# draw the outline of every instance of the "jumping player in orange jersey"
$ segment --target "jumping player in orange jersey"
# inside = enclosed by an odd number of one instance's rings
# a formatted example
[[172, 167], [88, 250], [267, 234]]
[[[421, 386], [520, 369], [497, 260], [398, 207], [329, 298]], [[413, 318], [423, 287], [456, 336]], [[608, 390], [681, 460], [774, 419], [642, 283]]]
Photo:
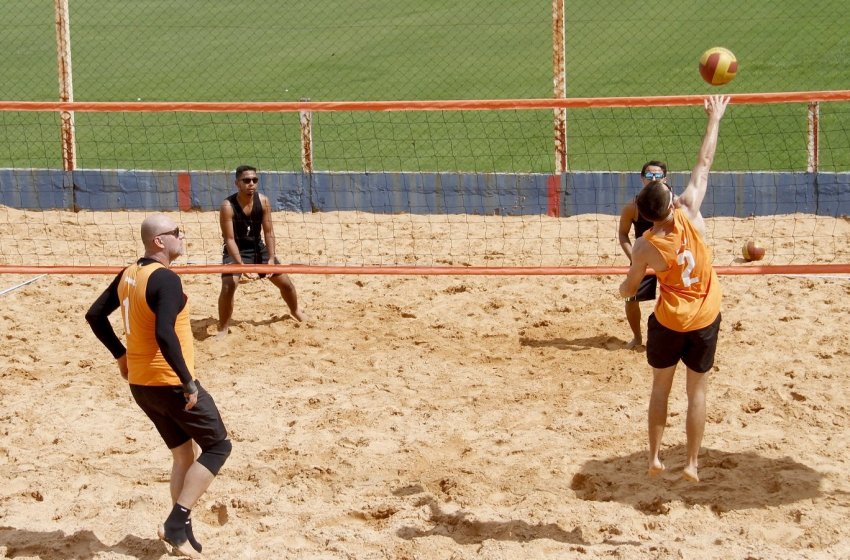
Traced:
[[[127, 381], [134, 400], [148, 416], [172, 453], [170, 489], [173, 508], [159, 532], [160, 537], [172, 546], [175, 554], [196, 558], [202, 547], [194, 537], [190, 517], [192, 508], [214, 479], [231, 453], [231, 443], [215, 402], [194, 376], [193, 336], [189, 319], [189, 304], [178, 275], [169, 266], [183, 252], [183, 236], [176, 224], [166, 215], [155, 214], [146, 218], [141, 225], [141, 237], [145, 247], [145, 255], [135, 263], [121, 271], [86, 313], [86, 319], [97, 337], [115, 357], [120, 374]], [[114, 331], [108, 316], [120, 307], [127, 340], [126, 349]], [[199, 445], [201, 453], [196, 459], [192, 441]]]
[[659, 455], [667, 417], [668, 400], [676, 368], [680, 360], [686, 364], [688, 406], [686, 423], [687, 461], [682, 478], [698, 483], [698, 456], [705, 428], [707, 375], [714, 362], [720, 323], [721, 287], [711, 263], [713, 254], [705, 241], [705, 225], [700, 210], [707, 188], [709, 172], [715, 155], [720, 123], [729, 102], [729, 96], [710, 96], [703, 102], [708, 119], [700, 150], [688, 184], [675, 204], [673, 193], [665, 183], [655, 180], [643, 188], [636, 198], [638, 212], [654, 224], [633, 246], [631, 266], [619, 289], [620, 295], [627, 299], [634, 296], [648, 268], [655, 270], [661, 289], [655, 310], [648, 320], [647, 360], [653, 371], [653, 383], [648, 412], [649, 474], [655, 476], [666, 470]]

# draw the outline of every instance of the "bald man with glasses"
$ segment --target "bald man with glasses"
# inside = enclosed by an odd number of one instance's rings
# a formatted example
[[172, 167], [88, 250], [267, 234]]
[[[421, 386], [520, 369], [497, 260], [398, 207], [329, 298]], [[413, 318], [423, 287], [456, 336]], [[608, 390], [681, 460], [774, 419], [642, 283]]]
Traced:
[[[93, 332], [115, 358], [120, 374], [127, 381], [134, 400], [150, 419], [172, 454], [170, 489], [173, 508], [158, 532], [161, 539], [171, 545], [175, 554], [197, 558], [203, 546], [194, 538], [191, 521], [191, 510], [215, 478], [231, 453], [231, 441], [214, 400], [195, 377], [193, 337], [190, 320], [190, 306], [179, 276], [170, 269], [171, 263], [183, 253], [183, 234], [172, 219], [162, 213], [146, 217], [141, 226], [141, 236], [145, 249], [144, 256], [120, 272], [92, 305], [85, 316]], [[126, 348], [117, 336], [108, 317], [120, 308], [126, 339]], [[202, 451], [196, 459], [193, 441]]]

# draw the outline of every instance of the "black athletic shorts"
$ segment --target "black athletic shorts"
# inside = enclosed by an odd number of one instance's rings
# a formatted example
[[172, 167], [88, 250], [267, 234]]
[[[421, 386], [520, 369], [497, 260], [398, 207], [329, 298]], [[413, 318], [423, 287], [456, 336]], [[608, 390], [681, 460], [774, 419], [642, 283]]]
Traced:
[[186, 403], [181, 386], [154, 386], [130, 385], [130, 389], [135, 401], [151, 420], [169, 449], [176, 448], [191, 439], [198, 443], [202, 450], [227, 438], [227, 431], [219, 412], [211, 396], [196, 379], [198, 390], [198, 399], [196, 405], [189, 411], [184, 410]]
[[634, 297], [628, 299], [627, 301], [654, 301], [656, 297], [657, 277], [653, 274], [644, 276]]
[[704, 373], [710, 370], [713, 365], [717, 346], [721, 317], [720, 313], [711, 325], [697, 330], [683, 333], [669, 329], [659, 323], [653, 312], [648, 319], [647, 360], [651, 367], [661, 369], [675, 365], [681, 360], [687, 367], [699, 373]]
[[[260, 252], [260, 262], [256, 262], [256, 252], [252, 249], [246, 249], [240, 250], [240, 256], [243, 264], [266, 264], [268, 261], [268, 250], [264, 245]], [[236, 262], [225, 249], [223, 255], [223, 264], [233, 264]], [[237, 275], [233, 274], [234, 275], [222, 273], [222, 276], [241, 276], [241, 274]], [[275, 256], [275, 264], [280, 264], [280, 260]], [[266, 277], [266, 274], [260, 274], [259, 277], [262, 278]], [[272, 274], [271, 277], [280, 276], [280, 274]]]

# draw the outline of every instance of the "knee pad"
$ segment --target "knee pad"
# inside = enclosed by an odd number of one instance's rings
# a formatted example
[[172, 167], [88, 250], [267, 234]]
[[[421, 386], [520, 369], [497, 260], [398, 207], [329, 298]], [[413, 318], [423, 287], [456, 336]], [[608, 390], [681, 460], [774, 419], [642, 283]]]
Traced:
[[209, 470], [213, 475], [217, 475], [229, 456], [232, 450], [232, 443], [228, 438], [217, 442], [203, 449], [201, 454], [196, 461], [201, 464]]

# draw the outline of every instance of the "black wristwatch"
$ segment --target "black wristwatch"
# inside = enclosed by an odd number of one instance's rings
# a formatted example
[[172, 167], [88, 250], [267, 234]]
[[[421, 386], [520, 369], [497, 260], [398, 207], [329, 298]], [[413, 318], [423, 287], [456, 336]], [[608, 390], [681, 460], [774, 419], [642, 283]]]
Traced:
[[182, 384], [184, 394], [194, 394], [198, 392], [197, 384], [194, 379], [193, 379], [188, 382]]

